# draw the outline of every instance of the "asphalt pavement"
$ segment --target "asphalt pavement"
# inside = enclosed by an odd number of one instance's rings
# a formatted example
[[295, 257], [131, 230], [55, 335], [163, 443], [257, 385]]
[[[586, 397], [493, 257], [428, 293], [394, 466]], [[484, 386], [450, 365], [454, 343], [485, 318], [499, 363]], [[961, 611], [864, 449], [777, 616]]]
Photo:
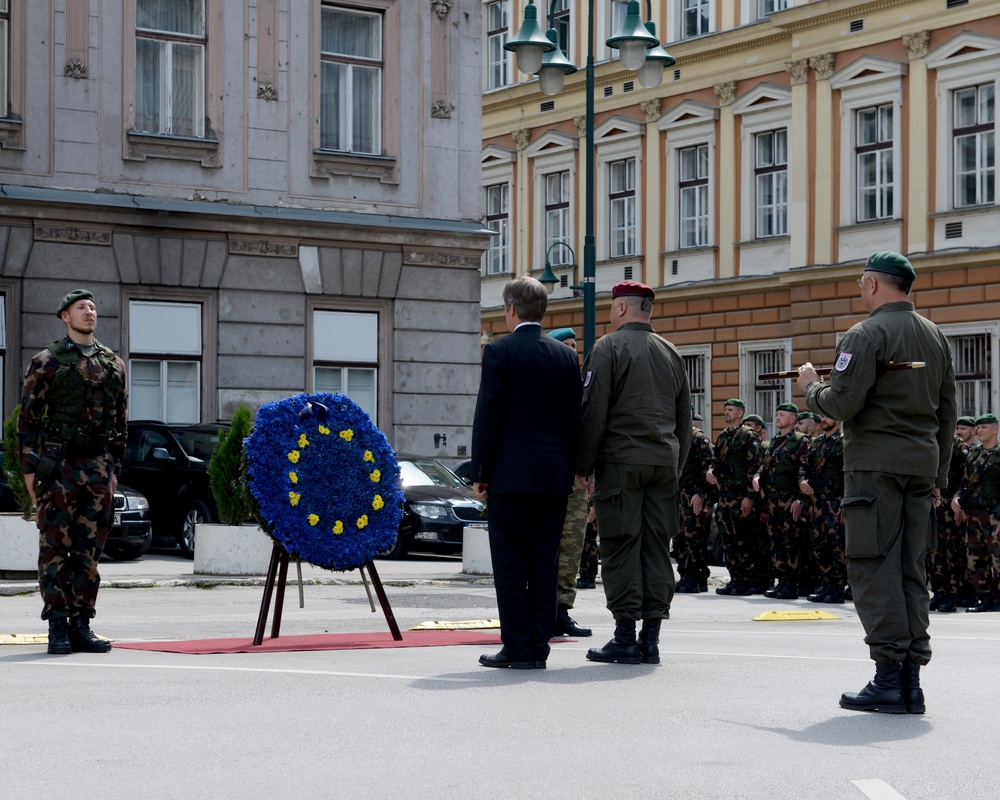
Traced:
[[[839, 693], [861, 689], [873, 672], [852, 605], [825, 606], [837, 620], [754, 622], [765, 610], [815, 610], [814, 604], [701, 594], [677, 596], [661, 637], [662, 665], [602, 665], [585, 660], [586, 649], [610, 639], [613, 625], [600, 588], [580, 592], [572, 616], [595, 630], [592, 638], [554, 643], [547, 670], [519, 672], [483, 668], [476, 661], [484, 649], [468, 646], [198, 656], [118, 649], [99, 655], [48, 656], [43, 645], [0, 645], [4, 730], [0, 740], [0, 797], [148, 798], [522, 798], [750, 798], [756, 800], [976, 800], [997, 797], [996, 741], [1000, 740], [1000, 614], [933, 615], [934, 661], [922, 673], [928, 708], [926, 715], [880, 715], [840, 710]], [[191, 574], [191, 562], [164, 553], [133, 562], [107, 563], [94, 630], [119, 642], [251, 636], [261, 602], [261, 578], [207, 581]], [[376, 561], [396, 617], [403, 629], [430, 620], [476, 620], [497, 616], [490, 578], [463, 575], [459, 559], [419, 557], [398, 562]], [[372, 612], [357, 573], [335, 574], [305, 569], [304, 609], [293, 585], [286, 596], [282, 635], [387, 630], [382, 614]], [[30, 581], [0, 581], [0, 634], [41, 632], [40, 603]]]

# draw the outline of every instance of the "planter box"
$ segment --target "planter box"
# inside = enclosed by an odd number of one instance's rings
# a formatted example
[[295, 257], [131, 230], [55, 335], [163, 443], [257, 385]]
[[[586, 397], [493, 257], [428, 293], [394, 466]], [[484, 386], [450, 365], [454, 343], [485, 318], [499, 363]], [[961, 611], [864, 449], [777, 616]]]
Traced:
[[39, 531], [34, 520], [25, 520], [20, 513], [0, 513], [0, 572], [29, 572], [37, 575], [39, 552]]
[[266, 575], [273, 548], [273, 540], [256, 525], [236, 526], [200, 523], [196, 525], [193, 572], [197, 574], [222, 575]]
[[488, 529], [484, 527], [467, 527], [463, 531], [463, 572], [470, 574], [493, 575]]

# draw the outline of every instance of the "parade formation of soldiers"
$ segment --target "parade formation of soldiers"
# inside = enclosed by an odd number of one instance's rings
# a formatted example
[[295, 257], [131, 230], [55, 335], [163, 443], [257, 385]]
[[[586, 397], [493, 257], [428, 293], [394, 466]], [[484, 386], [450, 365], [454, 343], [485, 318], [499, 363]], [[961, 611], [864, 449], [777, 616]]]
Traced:
[[[747, 596], [757, 594], [780, 600], [806, 599], [816, 603], [840, 604], [852, 598], [847, 576], [841, 503], [844, 494], [843, 439], [839, 421], [784, 403], [777, 407], [770, 437], [764, 419], [747, 413], [744, 401], [734, 397], [723, 404], [726, 426], [713, 444], [695, 418], [690, 446], [680, 479], [681, 534], [673, 545], [679, 573], [677, 593], [708, 592], [710, 533], [713, 509], [731, 581], [715, 590], [720, 595]], [[958, 418], [948, 482], [936, 511], [938, 544], [927, 555], [928, 582], [933, 593], [930, 609], [946, 613], [963, 607], [970, 612], [1000, 611], [1000, 463], [997, 416], [987, 415]]]

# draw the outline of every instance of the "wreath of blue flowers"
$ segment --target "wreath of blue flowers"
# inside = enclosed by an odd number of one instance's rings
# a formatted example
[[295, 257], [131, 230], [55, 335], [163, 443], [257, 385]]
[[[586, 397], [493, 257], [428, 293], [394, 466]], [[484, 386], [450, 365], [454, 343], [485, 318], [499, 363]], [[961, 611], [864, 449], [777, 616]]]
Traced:
[[342, 394], [319, 393], [311, 395], [302, 394], [264, 405], [257, 413], [255, 428], [245, 442], [249, 488], [272, 537], [289, 553], [319, 567], [346, 571], [362, 565], [394, 545], [403, 511], [403, 501], [398, 462], [385, 436], [358, 405]]

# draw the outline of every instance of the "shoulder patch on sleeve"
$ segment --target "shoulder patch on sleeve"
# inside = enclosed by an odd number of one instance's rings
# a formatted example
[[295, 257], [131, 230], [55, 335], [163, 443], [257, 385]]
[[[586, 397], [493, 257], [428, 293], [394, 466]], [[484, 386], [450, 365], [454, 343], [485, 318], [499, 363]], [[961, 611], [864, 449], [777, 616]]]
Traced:
[[584, 383], [584, 388], [588, 387], [592, 379], [593, 371], [588, 371], [585, 378]]
[[841, 352], [836, 362], [834, 369], [837, 371], [843, 371], [847, 369], [853, 357], [851, 353]]

